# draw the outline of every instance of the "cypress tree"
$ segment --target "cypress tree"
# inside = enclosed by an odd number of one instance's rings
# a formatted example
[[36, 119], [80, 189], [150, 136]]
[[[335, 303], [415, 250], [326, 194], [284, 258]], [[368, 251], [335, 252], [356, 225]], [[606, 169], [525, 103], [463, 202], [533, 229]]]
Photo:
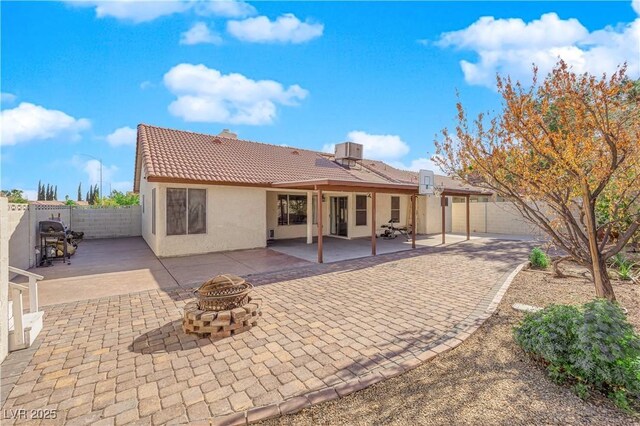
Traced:
[[53, 196], [53, 200], [57, 200], [56, 201], [58, 200], [57, 191], [57, 186], [56, 184]]
[[81, 182], [80, 182], [78, 186], [77, 195], [77, 201], [82, 201]]

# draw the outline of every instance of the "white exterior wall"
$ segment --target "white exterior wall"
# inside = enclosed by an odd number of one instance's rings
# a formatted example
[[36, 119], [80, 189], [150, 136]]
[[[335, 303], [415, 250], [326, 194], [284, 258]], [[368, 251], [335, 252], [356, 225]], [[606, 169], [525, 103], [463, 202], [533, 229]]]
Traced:
[[9, 227], [9, 221], [8, 200], [4, 197], [0, 197], [0, 363], [4, 360], [8, 353], [8, 287], [9, 273], [8, 269], [9, 263], [9, 240], [10, 236]]
[[[157, 224], [159, 207], [158, 198], [159, 191], [157, 183], [147, 182], [144, 166], [140, 175], [141, 176], [139, 192], [141, 205], [141, 233], [143, 238], [154, 253], [158, 253]], [[153, 200], [152, 195], [152, 189], [156, 189], [156, 201], [155, 205], [156, 213], [156, 232], [152, 233], [152, 216], [154, 207], [152, 203]]]
[[[183, 184], [168, 184], [162, 183], [157, 185], [156, 199], [157, 203], [155, 243], [151, 237], [147, 242], [156, 255], [161, 257], [176, 256], [262, 247], [266, 247], [266, 190], [261, 188]], [[207, 208], [206, 212], [207, 232], [203, 234], [181, 235], [166, 235], [166, 188], [198, 188], [207, 190]], [[144, 222], [151, 222], [151, 216], [145, 208]], [[151, 191], [145, 187], [145, 203], [148, 196], [151, 201]], [[142, 227], [146, 229], [151, 224], [146, 224]], [[148, 236], [145, 230], [144, 236]]]
[[29, 211], [29, 204], [15, 204], [9, 203], [6, 207], [2, 207], [2, 210], [7, 212], [6, 222], [8, 227], [7, 231], [9, 236], [9, 264], [20, 269], [28, 269], [31, 265], [32, 252], [35, 246], [33, 234], [35, 231], [30, 228]]

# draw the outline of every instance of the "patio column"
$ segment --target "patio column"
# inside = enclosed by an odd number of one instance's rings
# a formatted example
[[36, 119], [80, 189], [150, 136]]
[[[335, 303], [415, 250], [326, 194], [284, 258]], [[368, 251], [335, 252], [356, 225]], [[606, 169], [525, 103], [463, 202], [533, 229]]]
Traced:
[[466, 194], [466, 239], [470, 241], [470, 196]]
[[372, 202], [371, 215], [371, 252], [374, 257], [376, 254], [376, 216], [376, 192], [372, 192], [371, 195]]
[[415, 249], [416, 247], [416, 236], [417, 230], [416, 217], [417, 199], [417, 195], [413, 194], [411, 197], [412, 211], [411, 215], [412, 225], [412, 248]]
[[445, 233], [446, 235], [446, 197], [443, 193], [441, 196], [441, 209], [442, 213], [441, 215], [442, 237], [442, 244], [444, 245], [446, 242]]
[[313, 203], [313, 191], [307, 191], [307, 225], [306, 229], [307, 235], [307, 244], [312, 244], [313, 240], [313, 207], [312, 209]]
[[323, 263], [323, 223], [322, 225], [323, 216], [322, 191], [323, 190], [319, 189], [317, 195], [317, 210], [318, 214], [317, 221], [317, 231], [318, 237], [317, 235], [318, 246], [317, 251], [318, 259], [318, 263]]

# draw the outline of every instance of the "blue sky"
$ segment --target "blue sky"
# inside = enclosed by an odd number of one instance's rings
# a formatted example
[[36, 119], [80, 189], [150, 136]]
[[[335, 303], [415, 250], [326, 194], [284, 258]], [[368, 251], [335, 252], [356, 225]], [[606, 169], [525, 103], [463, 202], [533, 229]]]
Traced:
[[496, 71], [527, 81], [532, 61], [547, 71], [560, 56], [580, 71], [611, 72], [619, 62], [628, 61], [630, 76], [640, 77], [640, 2], [393, 2], [286, 2], [209, 2], [205, 1], [145, 2], [2, 2], [1, 88], [2, 96], [1, 189], [21, 188], [32, 195], [39, 180], [57, 185], [60, 200], [67, 194], [74, 198], [79, 181], [84, 189], [98, 180], [99, 163], [90, 156], [103, 159], [104, 189], [132, 189], [136, 124], [143, 123], [214, 134], [228, 127], [245, 139], [321, 150], [348, 139], [365, 144], [365, 156], [384, 160], [404, 168], [429, 167], [435, 134], [453, 122], [457, 89], [464, 103], [475, 113], [500, 106], [493, 85]]

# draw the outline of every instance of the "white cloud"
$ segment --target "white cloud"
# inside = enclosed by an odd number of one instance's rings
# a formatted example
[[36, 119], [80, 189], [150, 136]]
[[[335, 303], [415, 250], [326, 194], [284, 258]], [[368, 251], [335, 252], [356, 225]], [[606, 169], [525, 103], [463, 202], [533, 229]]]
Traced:
[[126, 126], [117, 129], [106, 137], [107, 142], [113, 147], [122, 146], [133, 146], [136, 144], [137, 134], [137, 130], [130, 127]]
[[37, 190], [35, 189], [20, 189], [23, 193], [23, 195], [26, 199], [30, 201], [34, 201], [37, 200], [38, 196]]
[[3, 103], [13, 103], [17, 98], [17, 96], [11, 93], [6, 92], [2, 92], [1, 94], [0, 92], [0, 102]]
[[110, 184], [103, 190], [108, 191], [111, 187], [111, 190], [115, 190], [126, 193], [133, 190], [133, 183], [130, 181], [118, 181], [114, 182], [110, 182]]
[[[75, 156], [72, 161], [77, 165], [87, 174], [88, 180], [90, 185], [100, 184], [101, 163], [96, 159], [82, 161], [79, 156]], [[112, 181], [114, 175], [117, 171], [118, 167], [114, 165], [111, 166], [102, 164], [102, 174], [103, 190], [108, 192], [108, 185], [105, 189], [105, 185]]]
[[640, 0], [632, 0], [632, 7], [637, 14], [640, 15]]
[[140, 89], [145, 90], [154, 87], [154, 84], [150, 81], [146, 80], [140, 83]]
[[80, 137], [80, 133], [90, 127], [90, 121], [83, 118], [77, 119], [61, 111], [47, 109], [41, 106], [26, 102], [22, 102], [16, 108], [3, 110], [0, 114], [0, 132], [1, 136], [0, 145], [12, 145], [33, 140], [43, 140], [58, 137], [66, 137], [72, 140], [76, 140]]
[[166, 0], [150, 1], [142, 0], [74, 1], [68, 0], [67, 3], [75, 6], [95, 8], [96, 18], [112, 18], [137, 24], [152, 21], [161, 17], [192, 11], [200, 15], [213, 15], [230, 18], [235, 18], [249, 16], [257, 12], [254, 7], [242, 1], [226, 0]]
[[178, 98], [169, 105], [169, 112], [190, 122], [212, 122], [238, 124], [258, 125], [271, 123], [277, 116], [277, 104], [290, 106], [305, 98], [309, 92], [297, 85], [292, 85], [285, 89], [281, 83], [271, 80], [252, 80], [239, 73], [223, 74], [218, 70], [209, 68], [202, 64], [196, 65], [183, 63], [175, 66], [164, 75], [164, 85]]
[[[347, 134], [347, 140], [353, 142], [363, 145], [363, 157], [367, 159], [389, 161], [399, 159], [408, 153], [410, 149], [408, 145], [397, 135], [381, 135], [371, 134], [361, 131], [352, 131]], [[323, 145], [322, 151], [330, 153], [334, 153], [335, 145], [333, 144]]]
[[420, 157], [421, 158], [414, 159], [407, 163], [399, 161], [395, 161], [389, 162], [390, 165], [399, 169], [403, 170], [418, 171], [422, 169], [431, 170], [437, 173], [442, 173], [441, 168], [432, 159]]
[[320, 23], [315, 23], [308, 20], [302, 22], [294, 14], [283, 14], [274, 21], [270, 21], [266, 16], [260, 16], [239, 21], [229, 21], [227, 24], [227, 31], [233, 36], [240, 40], [249, 42], [262, 43], [270, 43], [274, 42], [287, 43], [302, 43], [323, 35], [324, 25]]
[[108, 1], [70, 1], [67, 3], [77, 6], [94, 7], [97, 18], [113, 18], [134, 23], [139, 23], [152, 21], [160, 17], [184, 12], [188, 10], [193, 6], [192, 2], [176, 1], [151, 1], [129, 0], [112, 0]]
[[219, 34], [212, 32], [208, 26], [203, 22], [197, 22], [187, 31], [182, 33], [180, 39], [180, 44], [188, 45], [203, 44], [222, 44], [222, 39]]
[[[635, 78], [640, 77], [640, 56], [637, 51], [640, 41], [640, 18], [633, 22], [590, 32], [577, 19], [561, 19], [556, 13], [548, 13], [535, 20], [526, 23], [520, 18], [498, 19], [491, 17], [482, 17], [467, 28], [442, 34], [437, 44], [442, 47], [453, 47], [478, 53], [478, 60], [474, 62], [464, 60], [459, 61], [466, 81], [470, 84], [494, 87], [496, 72], [523, 81], [530, 80], [533, 62], [537, 65], [542, 76], [550, 71], [560, 57], [572, 66], [577, 73], [588, 72], [597, 75], [614, 72], [617, 65], [627, 62], [629, 75]], [[636, 8], [639, 0], [632, 5]]]
[[217, 16], [229, 18], [236, 18], [254, 15], [257, 11], [253, 6], [243, 1], [225, 0], [219, 0], [217, 1], [206, 1], [197, 3], [196, 8], [197, 13], [204, 15], [212, 14]]
[[[100, 185], [100, 173], [101, 165], [100, 160], [94, 159], [87, 160], [80, 155], [74, 155], [71, 160], [72, 165], [86, 174], [87, 179], [82, 185], [84, 193], [82, 194], [83, 198], [89, 186]], [[132, 190], [134, 184], [130, 181], [118, 181], [114, 179], [119, 169], [116, 165], [105, 165], [103, 162], [102, 167], [102, 189], [105, 195], [109, 195], [110, 189], [124, 192]], [[88, 185], [84, 185], [87, 181]]]

